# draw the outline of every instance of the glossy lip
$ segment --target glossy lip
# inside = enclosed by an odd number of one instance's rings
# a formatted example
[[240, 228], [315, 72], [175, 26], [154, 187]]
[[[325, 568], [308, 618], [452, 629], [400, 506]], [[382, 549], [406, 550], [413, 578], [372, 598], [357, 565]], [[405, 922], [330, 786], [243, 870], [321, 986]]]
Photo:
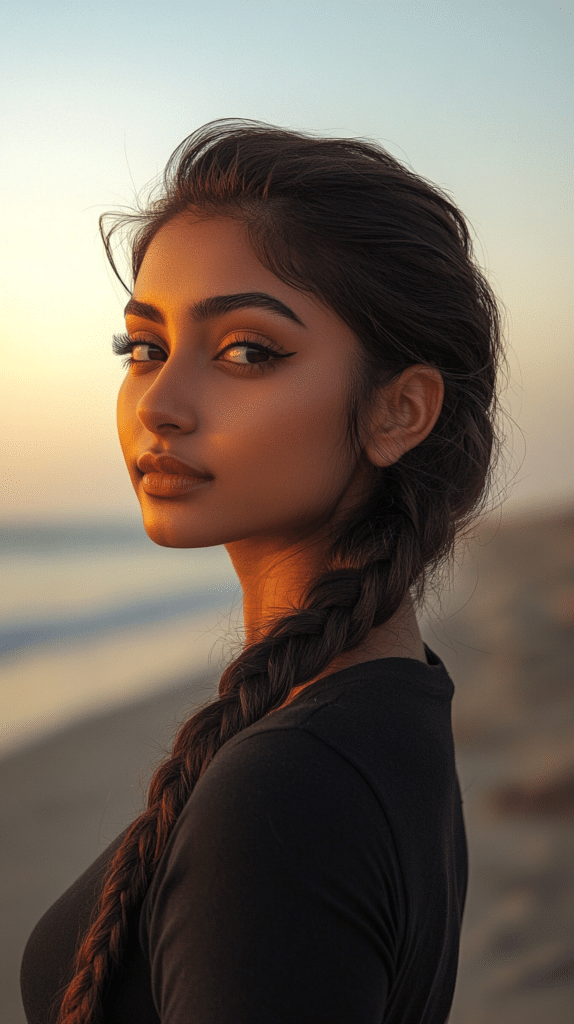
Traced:
[[201, 480], [210, 480], [214, 478], [211, 474], [207, 474], [188, 464], [181, 461], [173, 455], [149, 452], [144, 452], [136, 461], [137, 466], [141, 473], [158, 473], [174, 475], [193, 478]]

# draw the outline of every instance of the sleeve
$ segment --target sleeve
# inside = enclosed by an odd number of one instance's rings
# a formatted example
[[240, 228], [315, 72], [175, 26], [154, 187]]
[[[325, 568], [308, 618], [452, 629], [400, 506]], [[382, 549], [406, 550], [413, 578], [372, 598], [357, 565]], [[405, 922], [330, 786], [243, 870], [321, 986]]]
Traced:
[[154, 1001], [162, 1024], [378, 1024], [383, 1018], [400, 940], [402, 896], [400, 871], [392, 837], [379, 801], [359, 771], [324, 741], [299, 728], [255, 733], [223, 747], [198, 783], [177, 824], [149, 894], [147, 934]]

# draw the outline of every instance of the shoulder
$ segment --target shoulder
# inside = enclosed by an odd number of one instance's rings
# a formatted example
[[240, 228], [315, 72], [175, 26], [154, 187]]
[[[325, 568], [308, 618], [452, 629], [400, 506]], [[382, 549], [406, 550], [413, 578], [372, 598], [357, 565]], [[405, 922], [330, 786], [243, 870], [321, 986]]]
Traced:
[[[345, 1019], [374, 1019], [357, 1008], [366, 1003], [384, 1001], [405, 919], [405, 897], [393, 840], [376, 797], [359, 772], [329, 745], [302, 728], [264, 728], [236, 736], [221, 749], [201, 777], [176, 824], [147, 895], [140, 921], [140, 944], [150, 962], [154, 995], [162, 1020], [188, 1021], [201, 1001], [222, 1007], [217, 1019], [252, 1020], [252, 993], [256, 992], [266, 1020]], [[337, 1015], [344, 1004], [344, 1018]]]
[[316, 830], [319, 822], [324, 836], [326, 831], [335, 835], [361, 824], [364, 832], [367, 821], [379, 818], [384, 829], [384, 817], [376, 795], [358, 769], [329, 743], [302, 727], [266, 727], [258, 723], [259, 729], [239, 734], [222, 747], [198, 783], [185, 809], [183, 827], [186, 819], [201, 819], [214, 825], [222, 816], [242, 830], [264, 829], [265, 822], [287, 829], [291, 838]]
[[154, 887], [161, 885], [161, 878], [174, 872], [213, 873], [236, 880], [244, 872], [261, 879], [280, 865], [286, 878], [303, 873], [307, 878], [322, 875], [327, 864], [331, 875], [345, 876], [350, 861], [376, 888], [382, 880], [391, 878], [394, 892], [401, 886], [401, 874], [392, 833], [378, 798], [360, 772], [338, 751], [303, 728], [270, 728], [238, 735], [222, 747], [197, 784], [176, 825], [158, 871]]

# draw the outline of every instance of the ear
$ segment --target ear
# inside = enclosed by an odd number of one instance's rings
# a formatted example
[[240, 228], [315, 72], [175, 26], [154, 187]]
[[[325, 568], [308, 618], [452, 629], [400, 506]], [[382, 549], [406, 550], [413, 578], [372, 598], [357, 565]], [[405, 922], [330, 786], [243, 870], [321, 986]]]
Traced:
[[444, 395], [444, 382], [439, 370], [425, 365], [415, 365], [407, 368], [400, 376], [380, 390], [379, 399], [371, 416], [370, 431], [365, 447], [365, 453], [374, 466], [383, 467], [395, 463], [408, 451], [420, 444], [432, 430], [441, 411]]

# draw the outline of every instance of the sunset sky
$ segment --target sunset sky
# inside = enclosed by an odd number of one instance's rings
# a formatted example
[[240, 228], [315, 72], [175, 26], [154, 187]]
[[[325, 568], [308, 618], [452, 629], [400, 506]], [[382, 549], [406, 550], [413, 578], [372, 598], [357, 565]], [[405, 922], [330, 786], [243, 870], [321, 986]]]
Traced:
[[7, 1], [2, 6], [1, 58], [2, 206], [2, 521], [88, 516], [136, 519], [140, 516], [115, 433], [115, 401], [123, 370], [111, 351], [111, 335], [123, 328], [122, 311], [127, 297], [107, 267], [97, 229], [98, 214], [131, 201], [158, 173], [181, 140], [206, 121], [222, 117], [245, 117], [333, 136], [365, 136], [378, 141], [417, 172], [449, 191], [475, 228], [477, 254], [505, 308], [511, 379], [502, 404], [507, 409], [509, 509], [574, 500], [572, 464], [574, 353], [573, 335], [572, 88], [573, 3], [542, 0], [515, 2], [394, 2], [199, 2], [36, 3]]

